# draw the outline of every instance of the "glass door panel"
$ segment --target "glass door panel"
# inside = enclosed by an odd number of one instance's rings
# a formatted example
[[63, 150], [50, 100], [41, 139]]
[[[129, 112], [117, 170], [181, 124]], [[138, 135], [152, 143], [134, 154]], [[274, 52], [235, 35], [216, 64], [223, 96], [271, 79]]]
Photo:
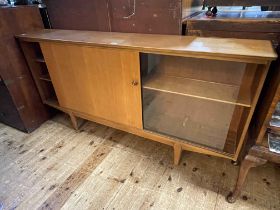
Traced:
[[209, 147], [222, 151], [230, 153], [234, 153], [251, 106], [251, 100], [254, 93], [253, 80], [256, 74], [256, 66], [243, 63], [202, 59], [189, 58], [173, 56], [149, 54], [141, 54], [142, 95], [143, 115], [143, 123], [144, 129]]

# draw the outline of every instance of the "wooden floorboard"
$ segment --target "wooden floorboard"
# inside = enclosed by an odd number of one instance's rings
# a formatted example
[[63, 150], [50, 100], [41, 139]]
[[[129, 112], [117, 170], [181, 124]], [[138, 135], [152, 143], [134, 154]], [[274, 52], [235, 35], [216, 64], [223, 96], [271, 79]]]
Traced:
[[183, 152], [181, 164], [177, 166], [172, 165], [173, 152], [171, 147], [94, 123], [87, 122], [81, 127], [81, 132], [77, 132], [71, 128], [70, 119], [65, 115], [60, 115], [45, 123], [38, 129], [30, 134], [25, 134], [0, 123], [0, 202], [4, 209], [114, 209], [227, 209], [280, 209], [280, 169], [278, 165], [268, 164], [254, 169], [250, 172], [240, 199], [234, 204], [228, 204], [224, 197], [234, 186], [238, 171], [238, 167], [231, 165], [229, 160], [193, 153]]

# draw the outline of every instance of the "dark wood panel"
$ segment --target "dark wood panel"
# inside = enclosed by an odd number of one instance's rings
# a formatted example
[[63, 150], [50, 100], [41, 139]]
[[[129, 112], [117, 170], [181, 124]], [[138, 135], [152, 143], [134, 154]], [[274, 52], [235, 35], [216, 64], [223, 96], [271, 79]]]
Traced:
[[64, 29], [87, 30], [110, 31], [110, 21], [108, 11], [108, 5], [109, 1], [99, 0], [78, 0], [80, 1], [72, 0], [61, 0], [57, 1], [49, 0], [45, 0], [51, 24], [53, 28], [60, 29]]
[[3, 79], [6, 80], [12, 79], [16, 77], [24, 75], [29, 73], [28, 67], [26, 66], [23, 54], [22, 54], [14, 37], [14, 35], [25, 32], [43, 28], [41, 19], [38, 8], [34, 6], [23, 6], [19, 7], [0, 8], [0, 22], [1, 28], [0, 33], [1, 37], [0, 46], [0, 51], [5, 53], [1, 53], [1, 59], [5, 60], [5, 62], [0, 62], [0, 72]]
[[0, 122], [16, 128], [20, 130], [25, 131], [25, 127], [20, 117], [17, 109], [10, 95], [9, 91], [2, 80], [0, 78]]
[[108, 1], [98, 0], [94, 1], [86, 0], [79, 1], [71, 0], [62, 0], [58, 1], [46, 0], [46, 3], [51, 23], [53, 28], [58, 29], [92, 30], [99, 31], [131, 32], [144, 33], [169, 34], [181, 34], [181, 20], [182, 14], [181, 7], [182, 9], [181, 0], [152, 0], [154, 1], [146, 0], [139, 1], [133, 0], [112, 0]]
[[111, 0], [110, 3], [109, 11], [111, 19], [112, 31], [130, 32], [143, 33], [168, 34], [175, 34], [179, 35], [181, 32], [181, 1], [175, 0], [155, 0], [151, 1], [147, 0], [138, 1], [130, 0]]
[[7, 86], [12, 97], [19, 114], [26, 128], [26, 131], [31, 131], [35, 130], [38, 126], [39, 125], [49, 118], [48, 113], [46, 108], [43, 104], [41, 98], [39, 97], [37, 88], [35, 86], [34, 82], [30, 76], [25, 76], [14, 80], [13, 82], [7, 85]]
[[[1, 28], [0, 33], [1, 37], [0, 44], [1, 57], [0, 68], [0, 74], [18, 113], [10, 112], [8, 117], [10, 118], [17, 117], [15, 115], [19, 115], [24, 125], [26, 131], [30, 132], [40, 125], [43, 122], [49, 118], [48, 110], [43, 104], [41, 100], [36, 87], [32, 78], [24, 57], [18, 44], [14, 36], [18, 34], [38, 29], [42, 29], [43, 27], [42, 21], [40, 16], [39, 9], [35, 6], [21, 6], [17, 7], [12, 7], [0, 8], [0, 24]], [[12, 126], [16, 127], [23, 131], [22, 127], [15, 123]]]

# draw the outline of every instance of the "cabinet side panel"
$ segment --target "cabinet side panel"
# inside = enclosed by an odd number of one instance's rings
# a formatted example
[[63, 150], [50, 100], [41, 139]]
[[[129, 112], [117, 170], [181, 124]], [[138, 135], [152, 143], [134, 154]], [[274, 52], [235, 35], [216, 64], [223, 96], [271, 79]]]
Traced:
[[26, 132], [31, 132], [37, 128], [49, 118], [49, 111], [46, 106], [43, 105], [29, 69], [23, 54], [15, 38], [15, 35], [35, 30], [42, 29], [43, 27], [38, 7], [36, 6], [18, 6], [14, 7], [0, 7], [0, 36], [1, 34], [0, 47], [1, 56], [0, 63], [0, 75], [3, 81], [12, 101], [16, 109], [8, 113], [4, 107], [0, 107], [0, 112], [6, 113], [6, 117], [13, 119], [18, 119], [19, 116], [21, 121], [10, 121], [10, 125]]
[[136, 81], [136, 83], [140, 83], [140, 72], [138, 52], [126, 50], [90, 47], [77, 45], [52, 43], [46, 43], [42, 42], [41, 46], [58, 99], [60, 106], [67, 108], [89, 115], [98, 117], [115, 122], [135, 127], [142, 128], [141, 99], [141, 88], [140, 84], [132, 85], [132, 81]]

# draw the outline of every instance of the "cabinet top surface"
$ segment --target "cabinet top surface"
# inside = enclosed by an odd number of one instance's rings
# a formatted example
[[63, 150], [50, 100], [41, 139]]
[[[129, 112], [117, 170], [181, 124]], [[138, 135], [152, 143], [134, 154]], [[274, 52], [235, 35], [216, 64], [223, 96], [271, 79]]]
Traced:
[[57, 42], [79, 44], [96, 46], [120, 48], [135, 50], [142, 52], [169, 54], [191, 57], [196, 57], [214, 59], [218, 59], [240, 61], [246, 61], [246, 59], [251, 62], [262, 63], [266, 61], [274, 60], [277, 56], [270, 41], [260, 40], [235, 39], [223, 38], [211, 38], [188, 36], [164, 35], [127, 33], [107, 32], [86, 31], [64, 30], [46, 29], [19, 35], [17, 37], [24, 41], [32, 41], [36, 42], [45, 41], [53, 41]]

